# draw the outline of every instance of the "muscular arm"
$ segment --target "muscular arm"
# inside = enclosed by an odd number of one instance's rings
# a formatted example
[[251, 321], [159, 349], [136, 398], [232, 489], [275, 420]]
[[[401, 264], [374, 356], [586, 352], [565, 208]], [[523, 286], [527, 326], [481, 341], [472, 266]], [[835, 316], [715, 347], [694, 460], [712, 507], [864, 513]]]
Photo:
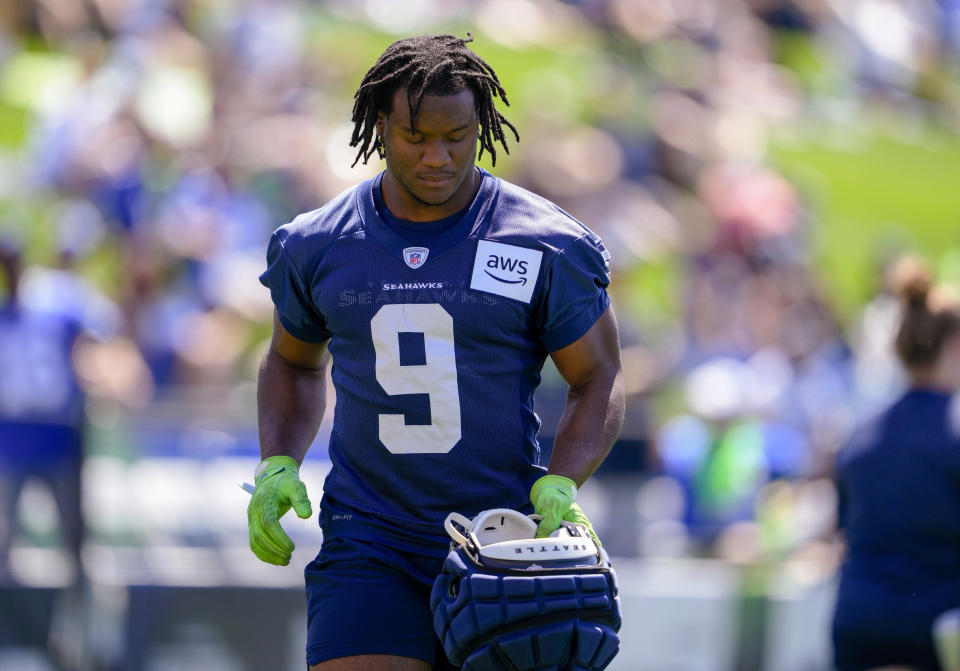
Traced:
[[329, 357], [325, 343], [311, 343], [300, 340], [287, 332], [275, 314], [272, 342], [259, 371], [257, 393], [258, 418], [261, 458], [286, 454], [301, 463], [317, 432], [325, 411], [325, 373]]
[[594, 324], [586, 334], [573, 343], [550, 354], [558, 370], [569, 386], [564, 409], [559, 422], [548, 473], [569, 477], [580, 487], [605, 458], [621, 430], [624, 416], [624, 396], [617, 324], [612, 306]]

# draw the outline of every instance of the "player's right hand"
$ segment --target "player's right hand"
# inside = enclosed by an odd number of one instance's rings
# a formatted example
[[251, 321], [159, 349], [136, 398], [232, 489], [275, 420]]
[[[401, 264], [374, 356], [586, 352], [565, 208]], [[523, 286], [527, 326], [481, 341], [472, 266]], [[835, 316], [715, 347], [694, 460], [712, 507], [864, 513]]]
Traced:
[[299, 518], [308, 519], [312, 513], [312, 508], [303, 482], [299, 479], [297, 462], [289, 456], [272, 456], [262, 461], [255, 471], [255, 488], [247, 509], [250, 548], [259, 559], [270, 564], [287, 565], [290, 561], [295, 545], [279, 524], [279, 520], [292, 506]]

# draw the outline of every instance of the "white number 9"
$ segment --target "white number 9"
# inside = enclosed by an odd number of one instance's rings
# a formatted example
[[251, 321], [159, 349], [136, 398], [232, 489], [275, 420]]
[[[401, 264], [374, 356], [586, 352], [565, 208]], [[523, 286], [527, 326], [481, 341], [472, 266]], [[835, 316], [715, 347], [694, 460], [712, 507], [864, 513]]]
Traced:
[[[379, 438], [389, 451], [396, 454], [448, 453], [461, 438], [461, 416], [454, 342], [453, 318], [440, 304], [392, 304], [382, 306], [371, 320], [371, 330], [376, 356], [376, 379], [388, 395], [409, 394], [429, 394], [431, 425], [407, 425], [403, 415], [380, 413], [379, 418]], [[401, 366], [399, 335], [403, 332], [423, 333], [424, 342], [425, 364]]]

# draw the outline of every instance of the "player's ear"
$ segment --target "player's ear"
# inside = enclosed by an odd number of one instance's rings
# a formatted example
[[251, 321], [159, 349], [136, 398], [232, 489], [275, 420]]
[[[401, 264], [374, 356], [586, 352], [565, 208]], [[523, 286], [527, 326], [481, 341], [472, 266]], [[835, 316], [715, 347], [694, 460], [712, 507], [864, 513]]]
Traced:
[[378, 112], [377, 120], [375, 125], [377, 134], [379, 137], [383, 137], [384, 132], [385, 116], [384, 112], [382, 110]]

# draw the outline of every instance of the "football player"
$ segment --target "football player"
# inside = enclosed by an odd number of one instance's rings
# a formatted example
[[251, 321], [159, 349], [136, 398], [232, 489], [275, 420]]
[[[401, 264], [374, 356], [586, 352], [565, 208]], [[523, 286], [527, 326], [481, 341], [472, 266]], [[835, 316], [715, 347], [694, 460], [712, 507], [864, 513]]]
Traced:
[[[353, 144], [364, 163], [375, 153], [385, 160], [385, 171], [277, 230], [270, 241], [262, 280], [276, 305], [273, 339], [258, 376], [258, 407], [262, 458], [248, 512], [251, 548], [262, 561], [287, 565], [294, 546], [277, 521], [291, 506], [304, 519], [312, 509], [297, 470], [325, 412], [324, 378], [329, 360], [337, 396], [329, 453], [332, 464], [320, 503], [321, 551], [305, 570], [308, 611], [307, 663], [322, 671], [418, 671], [448, 667], [431, 625], [428, 594], [449, 546], [441, 524], [451, 510], [471, 515], [497, 506], [542, 514], [538, 535], [554, 532], [562, 519], [590, 524], [575, 502], [577, 489], [602, 461], [622, 427], [623, 399], [617, 325], [608, 297], [609, 255], [595, 234], [551, 202], [477, 168], [475, 158], [487, 151], [495, 164], [498, 143], [507, 151], [506, 130], [519, 135], [493, 103], [507, 98], [494, 70], [466, 46], [472, 40], [437, 34], [393, 43], [367, 72], [355, 94]], [[548, 469], [541, 462], [533, 398], [547, 354], [570, 386]]]

